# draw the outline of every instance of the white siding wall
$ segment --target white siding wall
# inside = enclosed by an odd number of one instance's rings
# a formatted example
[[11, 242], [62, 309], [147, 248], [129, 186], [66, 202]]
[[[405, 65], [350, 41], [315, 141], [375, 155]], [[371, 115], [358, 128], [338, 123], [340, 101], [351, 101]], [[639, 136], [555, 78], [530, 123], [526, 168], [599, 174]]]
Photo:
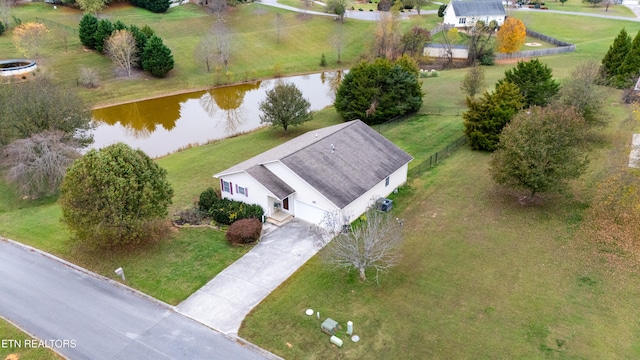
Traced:
[[385, 186], [385, 180], [383, 180], [350, 204], [345, 207], [343, 211], [343, 215], [347, 216], [350, 222], [354, 220], [365, 212], [378, 198], [387, 196], [392, 193], [394, 189], [405, 183], [407, 179], [408, 164], [405, 165], [392, 174], [390, 176], [390, 181], [388, 186]]
[[457, 26], [458, 20], [451, 4], [450, 2], [445, 10], [445, 11], [443, 19], [443, 24], [448, 25], [452, 25]]
[[[432, 57], [436, 57], [440, 58], [442, 57], [446, 57], [447, 50], [442, 47], [428, 47], [428, 46], [424, 48], [423, 55]], [[454, 59], [468, 59], [468, 49], [456, 48], [452, 48], [452, 55]]]
[[[221, 179], [218, 179], [219, 186], [221, 187], [221, 197], [251, 204], [257, 204], [261, 206], [266, 213], [269, 205], [267, 199], [268, 191], [252, 177], [243, 172], [226, 176]], [[223, 191], [221, 180], [230, 182], [233, 189], [233, 194]], [[241, 186], [248, 189], [248, 196], [240, 194], [236, 191], [236, 186]]]

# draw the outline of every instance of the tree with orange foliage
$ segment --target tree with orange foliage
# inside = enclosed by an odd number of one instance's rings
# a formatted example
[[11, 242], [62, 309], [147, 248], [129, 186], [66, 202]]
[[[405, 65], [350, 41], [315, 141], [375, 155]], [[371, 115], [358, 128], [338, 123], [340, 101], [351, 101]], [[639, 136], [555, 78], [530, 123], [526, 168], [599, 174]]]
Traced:
[[18, 26], [14, 30], [12, 39], [15, 46], [21, 54], [27, 57], [32, 57], [37, 56], [39, 50], [47, 32], [48, 32], [47, 28], [42, 24], [34, 22], [28, 22]]
[[526, 28], [523, 22], [516, 18], [508, 17], [500, 28], [497, 34], [498, 45], [497, 50], [498, 52], [510, 54], [519, 51], [524, 44], [526, 39]]

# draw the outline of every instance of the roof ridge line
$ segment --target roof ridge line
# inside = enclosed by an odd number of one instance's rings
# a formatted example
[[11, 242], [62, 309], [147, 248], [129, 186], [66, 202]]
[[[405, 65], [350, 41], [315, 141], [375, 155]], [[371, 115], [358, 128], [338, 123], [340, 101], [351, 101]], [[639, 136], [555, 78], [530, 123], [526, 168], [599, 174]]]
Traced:
[[[332, 135], [336, 134], [337, 131], [340, 131], [345, 129], [352, 125], [357, 123], [358, 121], [363, 122], [359, 119], [355, 119], [348, 122], [347, 122], [345, 126], [340, 128], [340, 130], [337, 130], [327, 134], [319, 138], [318, 139], [317, 137], [315, 141], [309, 143], [293, 152], [290, 153], [277, 160], [281, 162], [282, 160], [287, 158], [315, 144], [319, 141], [324, 139]], [[337, 124], [332, 126], [336, 126], [340, 125], [345, 125], [343, 124]]]

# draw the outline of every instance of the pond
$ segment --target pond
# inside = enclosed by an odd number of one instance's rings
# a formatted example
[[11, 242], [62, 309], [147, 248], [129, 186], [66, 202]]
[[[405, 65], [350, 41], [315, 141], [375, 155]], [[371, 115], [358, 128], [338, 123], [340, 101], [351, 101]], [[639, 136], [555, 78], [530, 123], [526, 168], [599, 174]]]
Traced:
[[100, 148], [118, 142], [123, 142], [134, 148], [139, 148], [152, 157], [160, 157], [179, 150], [250, 131], [265, 126], [260, 123], [258, 104], [266, 98], [266, 91], [270, 90], [280, 81], [295, 84], [311, 104], [311, 110], [319, 110], [333, 103], [336, 89], [344, 73], [340, 71], [336, 71], [266, 80], [244, 84], [213, 88], [213, 89], [141, 101], [94, 110], [93, 117], [97, 127], [94, 131], [94, 143], [92, 148]]

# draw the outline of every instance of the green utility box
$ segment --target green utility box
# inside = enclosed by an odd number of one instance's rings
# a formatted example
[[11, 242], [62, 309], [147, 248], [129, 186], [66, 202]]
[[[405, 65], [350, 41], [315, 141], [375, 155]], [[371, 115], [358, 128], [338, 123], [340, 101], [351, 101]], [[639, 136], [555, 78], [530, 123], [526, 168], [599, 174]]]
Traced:
[[328, 318], [322, 323], [321, 328], [321, 330], [327, 334], [330, 335], [335, 335], [340, 329], [341, 331], [341, 327], [338, 322], [330, 318]]

